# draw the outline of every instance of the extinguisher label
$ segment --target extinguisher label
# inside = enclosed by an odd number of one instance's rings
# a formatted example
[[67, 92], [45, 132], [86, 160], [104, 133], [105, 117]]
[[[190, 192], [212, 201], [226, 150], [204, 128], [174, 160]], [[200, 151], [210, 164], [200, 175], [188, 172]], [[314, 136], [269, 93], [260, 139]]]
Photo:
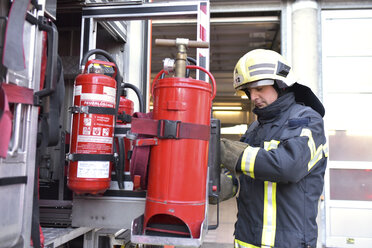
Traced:
[[83, 127], [83, 135], [91, 135], [91, 127]]
[[79, 135], [77, 139], [78, 142], [82, 142], [97, 143], [101, 143], [112, 144], [113, 142], [113, 138], [111, 137], [107, 137], [99, 136], [101, 131], [99, 129], [98, 131], [96, 130], [100, 128], [93, 128], [93, 135]]
[[74, 95], [76, 96], [80, 96], [80, 101], [82, 101], [82, 105], [96, 106], [99, 107], [114, 107], [116, 102], [116, 89], [111, 87], [104, 86], [99, 90], [97, 89], [98, 92], [82, 92], [82, 88], [80, 84], [74, 88]]
[[84, 118], [84, 126], [91, 126], [92, 120], [91, 118]]
[[114, 98], [115, 99], [116, 94], [116, 90], [115, 88], [109, 87], [104, 86], [103, 89], [104, 96], [105, 95], [110, 96]]
[[[82, 93], [81, 96], [81, 100], [84, 101], [89, 101], [89, 104], [85, 104], [87, 105], [103, 107], [113, 107], [111, 106], [115, 104], [115, 98], [114, 96], [98, 94], [90, 93]], [[100, 100], [97, 100], [98, 99]]]
[[81, 95], [82, 89], [82, 85], [76, 85], [74, 88], [74, 94], [73, 92], [74, 96], [76, 96]]
[[80, 178], [109, 178], [110, 161], [78, 161], [77, 170], [77, 177]]
[[[73, 125], [72, 129], [74, 132], [71, 143], [71, 149], [72, 153], [97, 154], [111, 154], [113, 147], [113, 130], [115, 119], [113, 115], [105, 114], [91, 114], [75, 113], [73, 117]], [[74, 88], [74, 105], [79, 106], [88, 106], [101, 107], [114, 108], [116, 103], [116, 88], [102, 85], [90, 84], [86, 84], [82, 85], [76, 85]]]

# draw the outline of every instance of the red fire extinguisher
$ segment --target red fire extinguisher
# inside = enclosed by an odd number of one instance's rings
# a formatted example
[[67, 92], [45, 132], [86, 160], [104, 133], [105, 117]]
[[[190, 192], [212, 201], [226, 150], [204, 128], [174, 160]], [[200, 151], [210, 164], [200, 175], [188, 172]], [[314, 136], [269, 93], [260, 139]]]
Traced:
[[[99, 194], [104, 192], [110, 186], [113, 155], [113, 142], [115, 119], [116, 112], [115, 108], [116, 104], [117, 84], [115, 78], [117, 71], [115, 63], [95, 60], [91, 60], [86, 63], [83, 74], [78, 75], [75, 81], [74, 93], [73, 112], [71, 135], [67, 185], [73, 191], [78, 194]], [[103, 74], [102, 66], [108, 66], [113, 68], [115, 72], [112, 77]], [[87, 68], [93, 64], [93, 73], [88, 73]]]
[[[143, 230], [146, 235], [172, 236], [194, 238], [199, 238], [202, 224], [206, 217], [206, 194], [208, 159], [208, 149], [210, 133], [210, 124], [212, 101], [216, 93], [216, 83], [212, 75], [202, 67], [196, 66], [186, 66], [182, 60], [186, 58], [184, 51], [185, 44], [165, 40], [164, 44], [176, 44], [179, 48], [175, 77], [162, 78], [158, 80], [159, 76], [163, 74], [164, 70], [155, 77], [152, 90], [153, 100], [153, 124], [156, 128], [157, 144], [151, 147], [151, 152], [149, 165], [147, 195], [144, 217]], [[207, 82], [185, 77], [185, 69], [198, 69], [209, 75], [213, 86]], [[136, 124], [140, 124], [139, 120], [133, 120], [132, 127], [133, 133]], [[148, 135], [152, 130], [148, 130]]]

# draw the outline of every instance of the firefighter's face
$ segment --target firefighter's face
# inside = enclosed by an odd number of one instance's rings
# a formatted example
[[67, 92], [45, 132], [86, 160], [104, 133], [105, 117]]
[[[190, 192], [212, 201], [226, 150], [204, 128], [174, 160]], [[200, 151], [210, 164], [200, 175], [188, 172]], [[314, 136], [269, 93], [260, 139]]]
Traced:
[[270, 85], [265, 85], [267, 86], [259, 86], [254, 88], [250, 88], [249, 91], [250, 94], [250, 98], [257, 108], [263, 108], [269, 105], [275, 101], [278, 97], [278, 94], [274, 87]]

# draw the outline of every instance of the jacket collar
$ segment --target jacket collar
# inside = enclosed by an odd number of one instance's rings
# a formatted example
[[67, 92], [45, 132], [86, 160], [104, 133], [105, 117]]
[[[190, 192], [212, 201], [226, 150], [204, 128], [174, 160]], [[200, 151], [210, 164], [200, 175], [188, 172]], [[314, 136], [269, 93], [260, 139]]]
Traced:
[[257, 115], [259, 124], [260, 123], [265, 123], [274, 121], [279, 118], [282, 114], [284, 112], [289, 109], [289, 107], [295, 104], [295, 97], [293, 92], [290, 92], [280, 97], [275, 101], [271, 104], [265, 107], [260, 109], [259, 108], [255, 108], [254, 107], [253, 112]]

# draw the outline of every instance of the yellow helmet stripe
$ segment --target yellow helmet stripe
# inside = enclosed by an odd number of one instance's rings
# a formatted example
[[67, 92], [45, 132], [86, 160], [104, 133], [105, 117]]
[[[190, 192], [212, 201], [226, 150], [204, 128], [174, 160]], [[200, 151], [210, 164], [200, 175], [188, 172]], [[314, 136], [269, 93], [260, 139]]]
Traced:
[[249, 73], [251, 77], [264, 74], [272, 74], [270, 75], [274, 74], [274, 70], [257, 70], [253, 71], [249, 72]]
[[255, 64], [248, 67], [249, 70], [253, 70], [261, 68], [275, 68], [276, 65], [272, 63], [261, 63], [259, 64]]

